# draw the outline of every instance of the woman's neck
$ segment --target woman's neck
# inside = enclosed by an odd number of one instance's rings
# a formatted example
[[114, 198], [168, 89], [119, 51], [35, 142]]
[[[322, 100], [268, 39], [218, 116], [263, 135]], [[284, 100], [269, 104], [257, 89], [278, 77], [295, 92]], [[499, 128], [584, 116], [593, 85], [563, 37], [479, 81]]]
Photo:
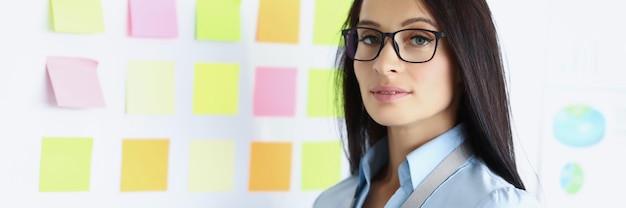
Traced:
[[[388, 127], [389, 160], [389, 162], [381, 174], [380, 179], [387, 182], [394, 181], [392, 182], [399, 181], [398, 170], [401, 163], [405, 161], [408, 154], [452, 128], [456, 125], [456, 121], [455, 117], [449, 118], [453, 115], [439, 115], [422, 122], [400, 127]], [[444, 111], [442, 114], [446, 114]]]

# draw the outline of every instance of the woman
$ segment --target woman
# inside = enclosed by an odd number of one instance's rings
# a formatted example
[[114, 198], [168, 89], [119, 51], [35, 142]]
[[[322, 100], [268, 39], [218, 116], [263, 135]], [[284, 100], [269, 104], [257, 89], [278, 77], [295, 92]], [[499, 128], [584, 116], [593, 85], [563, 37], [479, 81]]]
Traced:
[[346, 48], [339, 51], [340, 58], [339, 82], [342, 86], [349, 158], [352, 176], [322, 193], [315, 202], [315, 207], [402, 207], [483, 207], [538, 207], [538, 201], [527, 192], [516, 168], [509, 116], [509, 108], [502, 63], [495, 29], [487, 3], [483, 0], [354, 0], [346, 24], [348, 29], [342, 30]]

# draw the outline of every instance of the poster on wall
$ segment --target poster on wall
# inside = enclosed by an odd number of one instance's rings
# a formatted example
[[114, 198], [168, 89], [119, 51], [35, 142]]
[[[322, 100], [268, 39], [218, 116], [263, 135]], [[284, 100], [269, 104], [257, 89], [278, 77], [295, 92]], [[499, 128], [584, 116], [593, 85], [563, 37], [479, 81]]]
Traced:
[[621, 199], [618, 193], [620, 188], [626, 186], [626, 182], [619, 180], [623, 174], [623, 169], [620, 161], [624, 152], [623, 148], [626, 144], [626, 112], [626, 89], [621, 90], [613, 88], [585, 88], [551, 87], [545, 91], [541, 164], [541, 186], [544, 191], [543, 199], [547, 207], [594, 207], [600, 204], [619, 204]]

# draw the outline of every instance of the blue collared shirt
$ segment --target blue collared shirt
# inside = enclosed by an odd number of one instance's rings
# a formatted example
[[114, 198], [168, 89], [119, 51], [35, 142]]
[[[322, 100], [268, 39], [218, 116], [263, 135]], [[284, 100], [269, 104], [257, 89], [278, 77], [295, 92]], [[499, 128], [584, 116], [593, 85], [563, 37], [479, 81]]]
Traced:
[[[447, 208], [529, 208], [540, 207], [539, 200], [530, 193], [517, 188], [489, 169], [483, 161], [476, 156], [472, 156], [450, 176], [427, 198], [422, 207]], [[401, 164], [398, 170], [400, 186], [384, 207], [392, 208], [400, 207], [408, 198], [413, 191], [438, 164], [459, 145], [464, 141], [464, 134], [463, 125], [458, 125], [408, 154], [405, 161]], [[389, 162], [388, 139], [383, 138], [368, 150], [361, 160], [358, 175], [353, 175], [321, 193], [314, 203], [313, 208], [333, 208], [362, 207], [369, 193], [373, 177]]]
[[[384, 207], [400, 207], [413, 191], [438, 164], [459, 145], [463, 142], [463, 125], [460, 124], [445, 132], [439, 136], [421, 146], [408, 154], [405, 161], [398, 167], [398, 174], [400, 182], [400, 187], [392, 196]], [[389, 162], [389, 157], [388, 138], [384, 137], [369, 149], [362, 159], [360, 165], [360, 174], [359, 181], [356, 192], [356, 199], [355, 203], [356, 207], [362, 207], [369, 192], [373, 178]]]

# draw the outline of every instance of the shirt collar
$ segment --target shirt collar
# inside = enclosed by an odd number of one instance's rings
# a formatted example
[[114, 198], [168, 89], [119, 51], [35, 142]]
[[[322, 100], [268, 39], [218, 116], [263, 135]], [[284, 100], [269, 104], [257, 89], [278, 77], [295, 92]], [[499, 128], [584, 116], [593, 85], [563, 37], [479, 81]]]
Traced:
[[389, 156], [388, 152], [389, 150], [387, 137], [384, 137], [374, 144], [366, 153], [361, 160], [360, 167], [361, 179], [368, 184], [370, 184], [373, 176], [374, 176], [387, 164], [389, 160]]
[[[405, 169], [408, 169], [413, 189], [414, 189], [421, 183], [422, 183], [426, 176], [435, 169], [438, 164], [458, 146], [464, 141], [463, 132], [463, 125], [459, 124], [432, 140], [424, 144], [407, 155], [405, 163], [409, 166]], [[403, 169], [399, 168], [399, 172]]]
[[[402, 187], [410, 188], [408, 187], [416, 188], [433, 169], [449, 154], [459, 145], [463, 142], [463, 125], [459, 124], [454, 127], [409, 153], [406, 157], [406, 161], [403, 162], [398, 169], [399, 179]], [[389, 159], [388, 137], [382, 138], [369, 149], [360, 161], [360, 171], [359, 190], [364, 186], [369, 186], [373, 177], [388, 163]]]

